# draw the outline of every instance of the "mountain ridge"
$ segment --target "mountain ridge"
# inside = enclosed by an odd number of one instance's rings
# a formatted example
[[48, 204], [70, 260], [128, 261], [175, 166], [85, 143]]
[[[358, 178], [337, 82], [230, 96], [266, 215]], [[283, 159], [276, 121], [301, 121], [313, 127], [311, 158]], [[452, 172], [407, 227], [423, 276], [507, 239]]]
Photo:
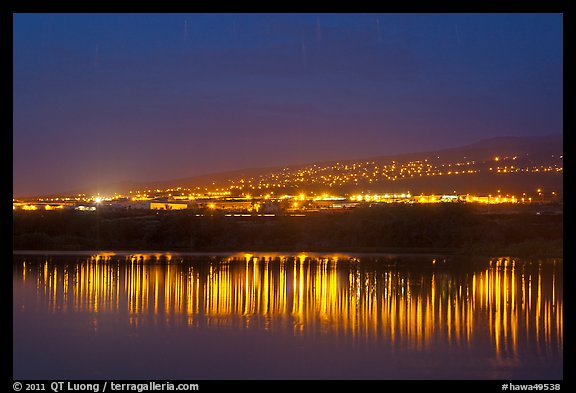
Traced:
[[488, 160], [497, 155], [505, 156], [523, 154], [537, 160], [541, 160], [549, 156], [559, 155], [563, 154], [563, 134], [547, 134], [545, 135], [523, 136], [500, 136], [483, 139], [463, 146], [451, 147], [428, 151], [407, 152], [357, 159], [333, 160], [325, 160], [299, 164], [253, 168], [245, 168], [221, 172], [210, 173], [175, 179], [150, 181], [128, 181], [118, 182], [92, 187], [80, 187], [74, 190], [43, 196], [52, 196], [75, 195], [82, 193], [89, 195], [120, 193], [126, 193], [130, 191], [150, 189], [163, 189], [175, 187], [190, 187], [199, 186], [204, 187], [213, 182], [220, 182], [243, 177], [255, 177], [286, 170], [295, 170], [317, 166], [322, 166], [338, 164], [348, 164], [358, 162], [376, 162], [380, 163], [415, 160], [451, 160], [463, 158], [473, 160]]

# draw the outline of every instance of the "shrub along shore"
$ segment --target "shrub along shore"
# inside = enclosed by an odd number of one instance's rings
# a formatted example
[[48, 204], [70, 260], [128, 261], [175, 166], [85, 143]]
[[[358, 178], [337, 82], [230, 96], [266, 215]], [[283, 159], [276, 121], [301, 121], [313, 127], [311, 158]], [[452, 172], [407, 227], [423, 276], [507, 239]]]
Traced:
[[14, 211], [13, 216], [13, 249], [18, 250], [81, 250], [98, 249], [121, 250], [166, 250], [187, 252], [256, 251], [379, 252], [414, 253], [440, 252], [454, 254], [479, 255], [540, 256], [559, 257], [563, 256], [563, 215], [561, 209], [554, 214], [538, 214], [534, 209], [528, 208], [508, 212], [504, 210], [487, 213], [474, 206], [462, 204], [437, 204], [433, 205], [391, 205], [357, 208], [349, 212], [334, 214], [313, 214], [302, 217], [285, 216], [265, 217], [227, 217], [223, 212], [195, 211], [103, 211], [89, 212], [67, 211]]

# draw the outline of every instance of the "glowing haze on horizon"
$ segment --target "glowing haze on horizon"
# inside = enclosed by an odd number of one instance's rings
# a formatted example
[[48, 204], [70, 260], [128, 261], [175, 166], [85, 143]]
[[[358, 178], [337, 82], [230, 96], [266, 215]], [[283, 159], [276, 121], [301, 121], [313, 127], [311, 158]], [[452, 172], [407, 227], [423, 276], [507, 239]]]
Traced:
[[562, 14], [14, 14], [13, 46], [13, 195], [31, 195], [69, 190], [89, 185], [129, 181], [165, 180], [252, 167], [264, 167], [349, 159], [431, 150], [462, 145], [495, 136], [563, 133]]

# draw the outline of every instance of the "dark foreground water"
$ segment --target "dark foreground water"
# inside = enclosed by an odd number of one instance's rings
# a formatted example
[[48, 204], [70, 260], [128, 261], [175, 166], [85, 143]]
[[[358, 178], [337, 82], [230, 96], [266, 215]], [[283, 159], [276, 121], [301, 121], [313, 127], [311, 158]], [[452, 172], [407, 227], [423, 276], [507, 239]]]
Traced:
[[13, 292], [13, 354], [15, 379], [442, 379], [563, 379], [563, 313], [562, 260], [516, 260], [508, 258], [461, 260], [450, 258], [395, 256], [324, 256], [248, 254], [215, 257], [161, 254], [51, 255], [14, 255]]

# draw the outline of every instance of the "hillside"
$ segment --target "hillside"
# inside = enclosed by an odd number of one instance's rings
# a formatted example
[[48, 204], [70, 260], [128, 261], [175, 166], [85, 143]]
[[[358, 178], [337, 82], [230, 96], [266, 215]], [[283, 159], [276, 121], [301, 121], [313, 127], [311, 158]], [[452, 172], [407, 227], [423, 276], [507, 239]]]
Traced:
[[127, 182], [112, 184], [88, 190], [76, 190], [61, 194], [73, 195], [80, 192], [88, 194], [101, 194], [126, 193], [130, 191], [180, 188], [194, 192], [229, 190], [232, 194], [251, 193], [312, 191], [317, 192], [345, 193], [358, 191], [373, 192], [399, 192], [410, 191], [414, 193], [451, 192], [490, 193], [500, 189], [506, 192], [525, 192], [540, 188], [561, 194], [563, 189], [563, 135], [546, 135], [525, 137], [499, 137], [482, 140], [469, 145], [433, 151], [404, 153], [392, 155], [351, 160], [320, 162], [283, 167], [249, 168], [177, 179], [146, 182]]

